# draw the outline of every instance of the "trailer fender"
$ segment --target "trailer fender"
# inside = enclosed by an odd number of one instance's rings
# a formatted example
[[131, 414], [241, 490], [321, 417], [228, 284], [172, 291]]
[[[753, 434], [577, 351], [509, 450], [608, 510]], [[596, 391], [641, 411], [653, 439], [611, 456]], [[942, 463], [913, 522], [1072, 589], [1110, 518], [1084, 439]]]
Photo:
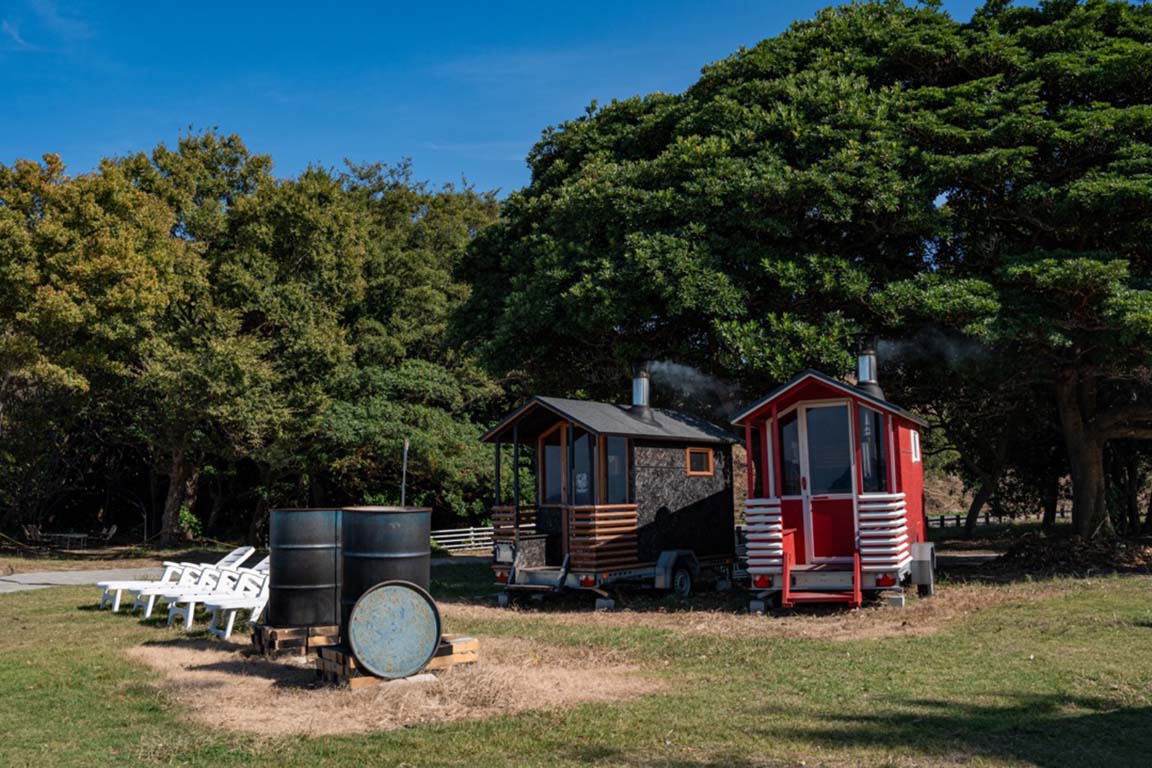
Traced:
[[698, 578], [701, 570], [699, 562], [694, 552], [690, 550], [669, 550], [661, 552], [656, 563], [655, 584], [656, 589], [672, 590], [673, 586], [673, 575], [678, 567], [687, 567], [692, 575], [694, 580]]

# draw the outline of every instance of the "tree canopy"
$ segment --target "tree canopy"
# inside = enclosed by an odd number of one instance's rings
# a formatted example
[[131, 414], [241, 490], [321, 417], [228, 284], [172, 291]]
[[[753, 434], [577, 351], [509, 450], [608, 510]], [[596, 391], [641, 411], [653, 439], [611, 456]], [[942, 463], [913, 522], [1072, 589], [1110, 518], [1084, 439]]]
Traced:
[[[431, 189], [413, 179], [408, 165], [355, 167], [341, 173], [313, 167], [291, 180], [272, 177], [270, 158], [250, 154], [238, 137], [208, 132], [183, 136], [175, 147], [106, 161], [96, 173], [70, 178], [56, 157], [0, 169], [0, 255], [4, 332], [0, 430], [21, 434], [0, 462], [8, 520], [52, 514], [58, 504], [90, 503], [99, 483], [91, 476], [106, 473], [105, 495], [126, 494], [140, 507], [163, 509], [155, 524], [170, 538], [202, 486], [211, 489], [212, 523], [248, 521], [247, 533], [256, 538], [271, 504], [357, 502], [381, 494], [398, 496], [400, 443], [413, 440], [409, 497], [433, 502], [446, 518], [477, 513], [487, 487], [474, 418], [499, 391], [484, 372], [445, 343], [449, 316], [468, 293], [454, 273], [466, 244], [497, 213], [494, 197], [465, 188]], [[161, 504], [132, 475], [146, 472], [165, 493]]]
[[632, 364], [650, 359], [694, 367], [753, 399], [807, 366], [848, 375], [857, 336], [877, 332], [889, 341], [881, 372], [891, 398], [932, 418], [940, 460], [982, 499], [1017, 499], [1049, 509], [1069, 476], [1077, 530], [1086, 537], [1134, 530], [1152, 419], [1152, 9], [1120, 0], [1050, 0], [1032, 8], [991, 0], [967, 20], [950, 18], [937, 3], [876, 0], [834, 7], [704, 69], [688, 89], [610, 102], [545, 131], [528, 156], [532, 181], [502, 201], [466, 186], [436, 189], [415, 180], [407, 163], [312, 167], [289, 179], [275, 176], [271, 158], [250, 152], [239, 138], [207, 130], [140, 154], [107, 159], [92, 173], [69, 177], [57, 156], [0, 167], [0, 524], [127, 506], [156, 513], [150, 523], [171, 537], [184, 510], [257, 539], [270, 505], [397, 499], [404, 438], [413, 444], [409, 497], [434, 503], [441, 519], [483, 519], [490, 495], [489, 458], [475, 439], [505, 405], [529, 392], [618, 400]]
[[846, 373], [853, 335], [868, 331], [909, 338], [928, 326], [978, 341], [988, 354], [1010, 361], [1015, 375], [984, 377], [980, 366], [953, 366], [952, 379], [973, 378], [958, 389], [1000, 390], [1000, 402], [1025, 402], [1041, 391], [1054, 407], [1021, 426], [1034, 435], [1046, 434], [1046, 414], [1057, 414], [1071, 468], [1077, 524], [1086, 536], [1107, 528], [1103, 455], [1110, 439], [1152, 437], [1152, 402], [1147, 398], [1152, 348], [1152, 267], [1146, 230], [1152, 203], [1149, 175], [1152, 8], [1121, 2], [1044, 2], [1037, 9], [990, 1], [968, 22], [953, 20], [934, 3], [869, 2], [831, 8], [779, 35], [705, 68], [699, 81], [681, 94], [658, 94], [614, 102], [547, 131], [530, 156], [532, 183], [509, 198], [499, 222], [480, 236], [464, 267], [475, 288], [462, 333], [496, 370], [517, 370], [538, 386], [598, 393], [615, 388], [628, 361], [666, 357], [688, 362], [757, 392], [808, 366]]

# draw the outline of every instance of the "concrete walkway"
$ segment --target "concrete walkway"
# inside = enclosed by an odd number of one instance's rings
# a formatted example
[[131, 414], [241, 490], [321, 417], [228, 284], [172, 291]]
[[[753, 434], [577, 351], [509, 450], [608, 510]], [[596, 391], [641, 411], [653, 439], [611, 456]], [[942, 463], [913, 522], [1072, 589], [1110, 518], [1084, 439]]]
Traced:
[[114, 580], [158, 579], [162, 574], [162, 568], [136, 568], [134, 569], [117, 569], [37, 572], [16, 574], [0, 577], [0, 594], [57, 586], [69, 586], [82, 585], [93, 586], [99, 581]]

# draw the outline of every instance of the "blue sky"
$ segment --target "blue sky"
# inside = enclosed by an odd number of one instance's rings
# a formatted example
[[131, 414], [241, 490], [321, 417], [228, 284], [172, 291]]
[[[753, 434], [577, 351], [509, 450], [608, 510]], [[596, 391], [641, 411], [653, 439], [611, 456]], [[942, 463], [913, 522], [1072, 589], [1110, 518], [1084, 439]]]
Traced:
[[[294, 174], [311, 162], [336, 167], [344, 160], [393, 162], [411, 156], [417, 176], [438, 183], [466, 178], [481, 189], [500, 188], [505, 193], [528, 182], [525, 155], [544, 128], [580, 114], [589, 103], [656, 91], [679, 92], [696, 80], [701, 66], [784, 30], [793, 20], [809, 17], [829, 2], [676, 2], [583, 2], [566, 4], [481, 2], [369, 3], [265, 3], [73, 2], [45, 0], [0, 0], [0, 164], [57, 151], [74, 173], [91, 169], [101, 157], [148, 149], [162, 141], [169, 143], [190, 126], [239, 133], [253, 151], [272, 154], [278, 175]], [[977, 0], [951, 0], [944, 5], [956, 18], [968, 19]]]

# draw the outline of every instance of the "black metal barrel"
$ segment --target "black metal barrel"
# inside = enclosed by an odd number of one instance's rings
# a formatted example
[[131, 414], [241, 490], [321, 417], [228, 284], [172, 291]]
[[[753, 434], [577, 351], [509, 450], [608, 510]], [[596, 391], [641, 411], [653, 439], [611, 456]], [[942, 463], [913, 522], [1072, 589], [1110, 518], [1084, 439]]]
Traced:
[[270, 520], [270, 547], [269, 598], [267, 608], [267, 623], [272, 626], [332, 626], [339, 622], [341, 560], [340, 555], [341, 509], [272, 509]]
[[397, 580], [412, 582], [427, 591], [430, 578], [430, 541], [431, 509], [416, 507], [382, 507], [366, 506], [343, 508], [342, 513], [343, 570], [342, 575], [342, 620], [346, 625], [353, 607], [363, 594], [381, 582]]

